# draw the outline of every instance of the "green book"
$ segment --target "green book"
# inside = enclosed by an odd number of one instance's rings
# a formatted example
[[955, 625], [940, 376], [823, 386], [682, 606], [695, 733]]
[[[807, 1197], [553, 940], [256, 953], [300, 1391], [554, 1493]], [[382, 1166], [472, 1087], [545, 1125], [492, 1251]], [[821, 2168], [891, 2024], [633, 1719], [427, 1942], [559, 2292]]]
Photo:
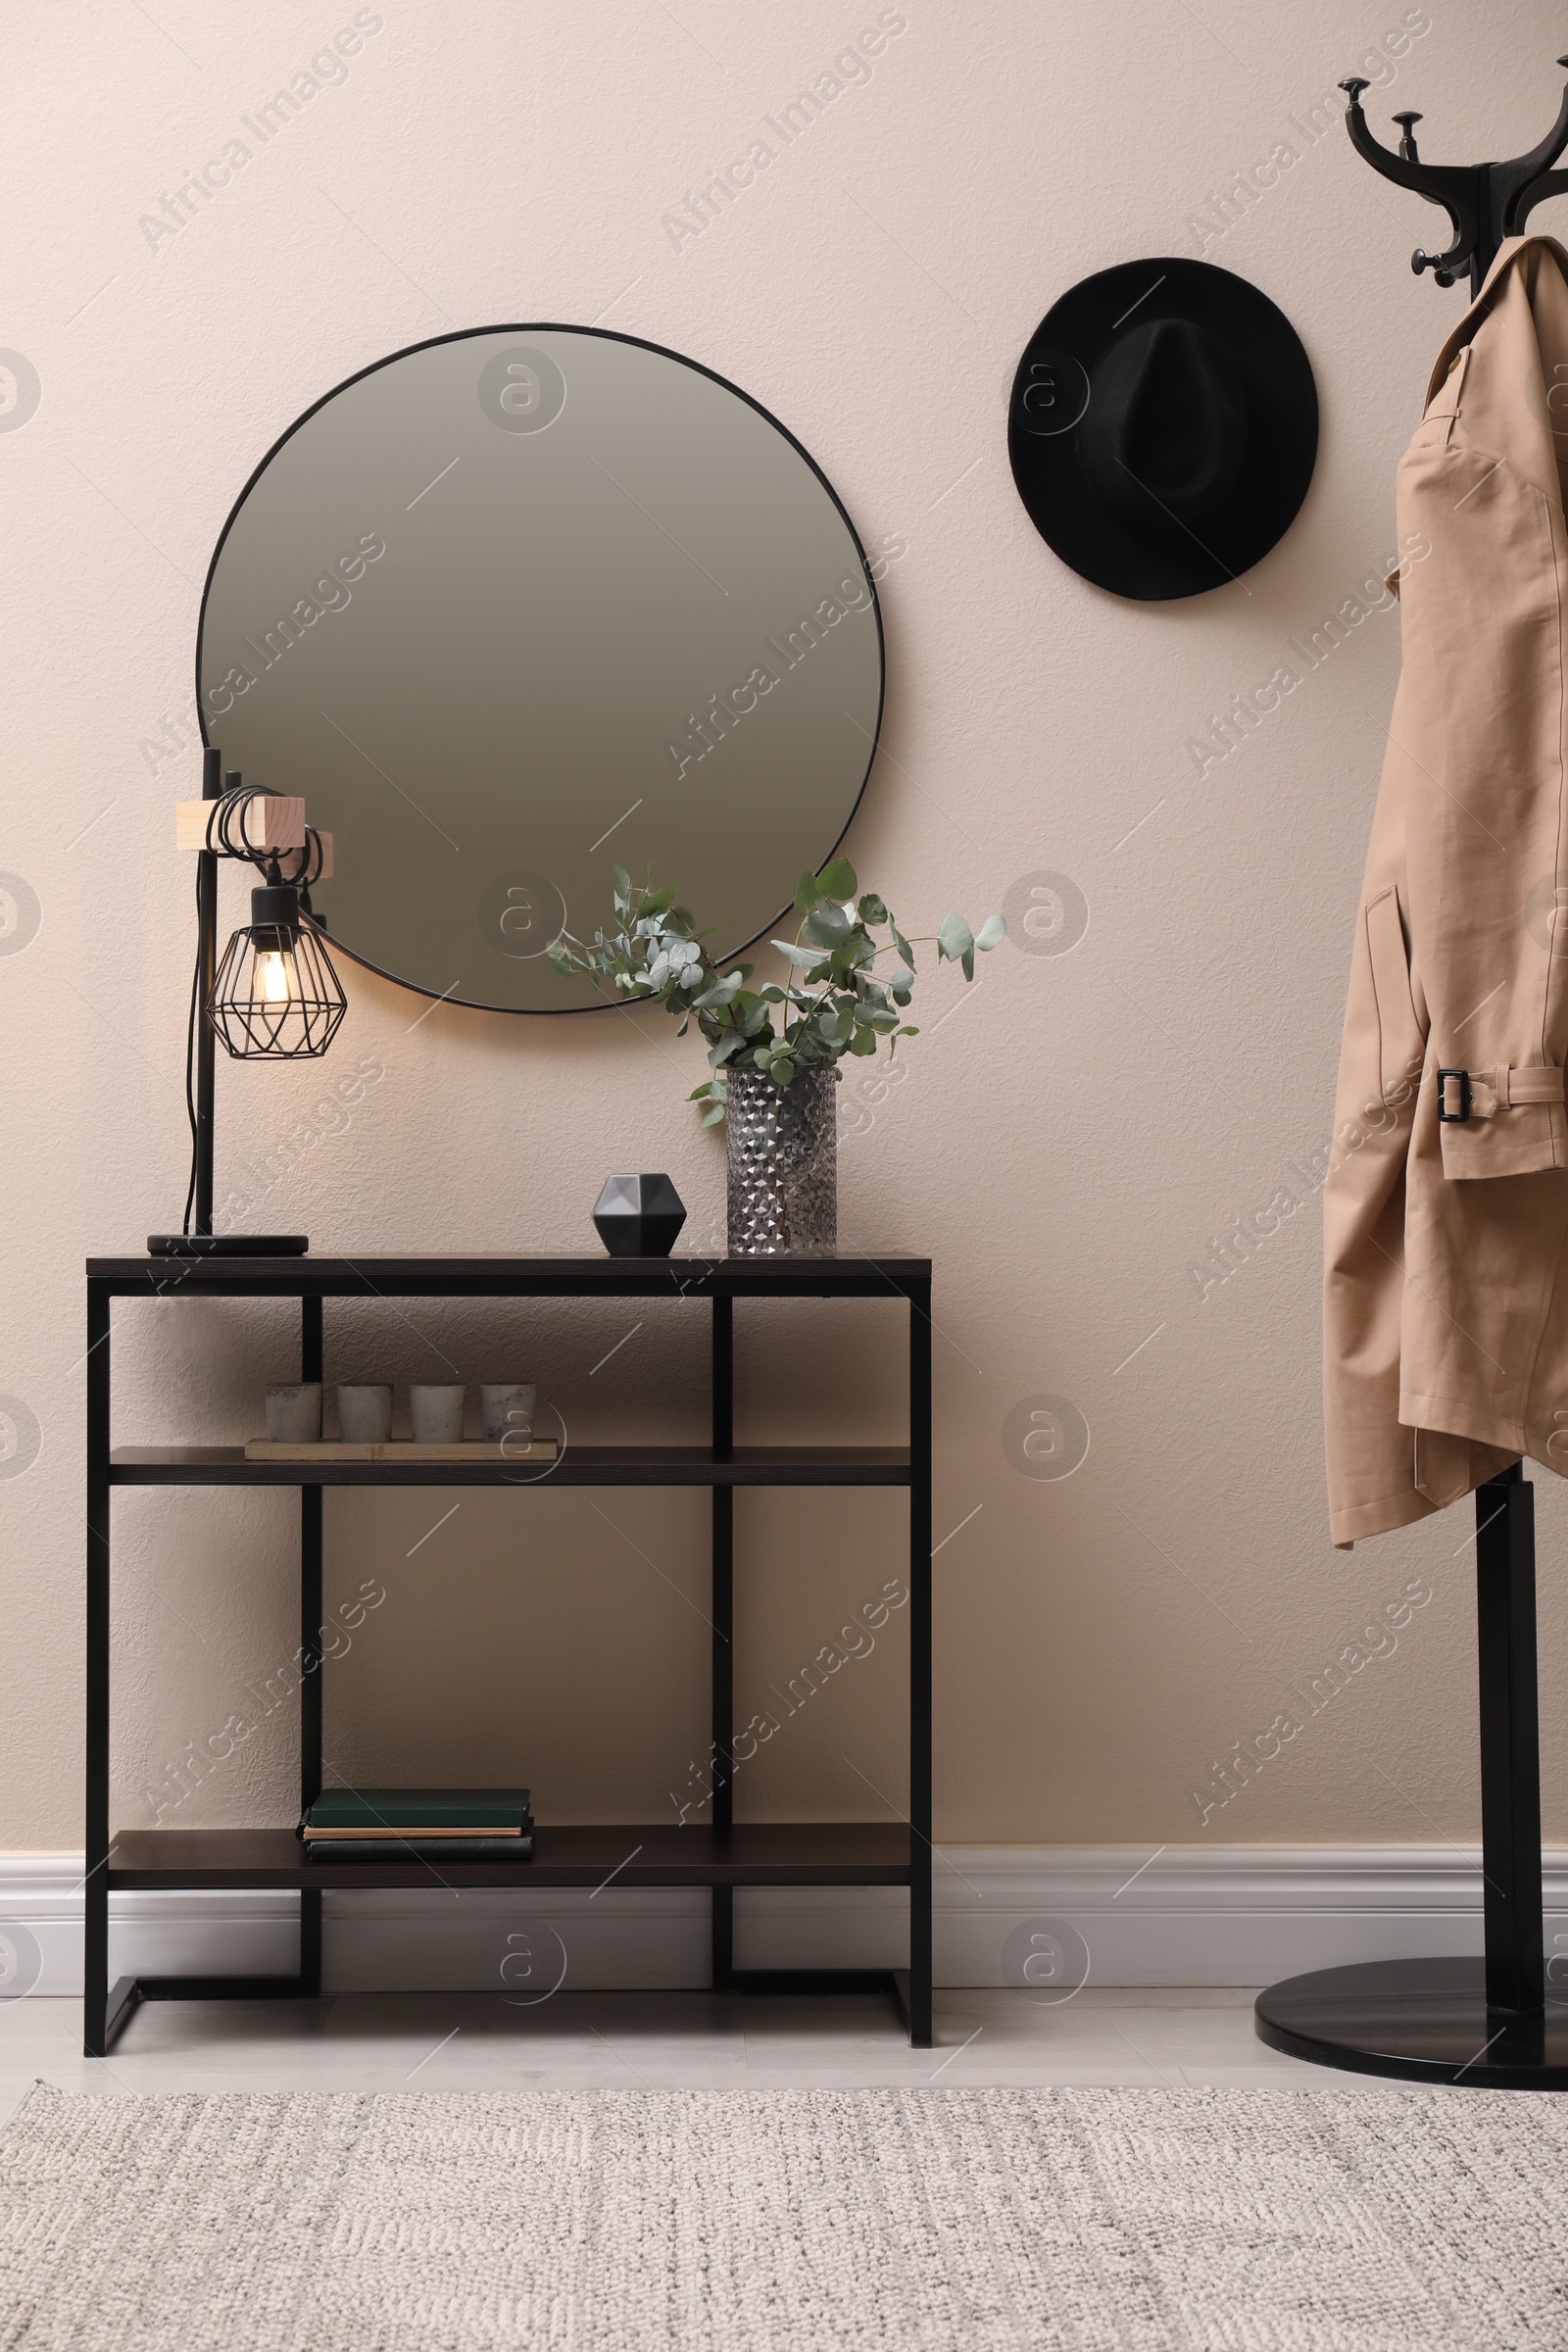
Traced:
[[326, 1788], [305, 1814], [305, 1826], [309, 1832], [337, 1831], [363, 1837], [378, 1833], [426, 1834], [458, 1830], [518, 1835], [531, 1826], [530, 1790], [514, 1788]]
[[424, 1862], [449, 1867], [479, 1862], [529, 1862], [533, 1859], [534, 1840], [531, 1833], [515, 1836], [439, 1834], [414, 1838], [362, 1837], [332, 1833], [307, 1835], [304, 1844], [306, 1862], [331, 1866], [362, 1862], [387, 1868]]

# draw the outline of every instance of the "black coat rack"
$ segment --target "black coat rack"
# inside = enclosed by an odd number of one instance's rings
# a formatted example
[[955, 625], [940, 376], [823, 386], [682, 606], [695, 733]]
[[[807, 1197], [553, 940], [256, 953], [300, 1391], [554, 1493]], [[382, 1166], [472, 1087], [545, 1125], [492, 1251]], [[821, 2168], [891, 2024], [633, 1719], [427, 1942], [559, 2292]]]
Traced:
[[[1519, 1461], [1475, 1491], [1485, 1958], [1445, 1957], [1365, 1964], [1299, 1975], [1266, 1990], [1255, 2005], [1256, 2032], [1265, 2042], [1295, 2056], [1351, 2071], [1474, 2086], [1568, 2090], [1568, 1998], [1552, 1998], [1544, 1968], [1533, 1490]], [[1568, 189], [1568, 172], [1549, 169], [1568, 142], [1568, 90], [1552, 131], [1536, 150], [1509, 163], [1461, 168], [1428, 166], [1417, 155], [1413, 111], [1395, 116], [1404, 130], [1397, 155], [1373, 138], [1359, 101], [1367, 81], [1354, 76], [1339, 85], [1348, 93], [1347, 128], [1357, 151], [1382, 174], [1448, 211], [1454, 243], [1441, 256], [1416, 250], [1411, 267], [1450, 286], [1463, 267], [1478, 294], [1503, 239], [1520, 233], [1536, 202]]]
[[[1547, 196], [1568, 192], [1568, 173], [1551, 170], [1568, 143], [1568, 88], [1564, 93], [1556, 123], [1537, 148], [1511, 161], [1467, 167], [1433, 166], [1420, 160], [1413, 126], [1425, 119], [1415, 111], [1402, 111], [1392, 118], [1403, 130], [1397, 152], [1383, 146], [1373, 135], [1359, 100], [1369, 84], [1364, 77], [1352, 76], [1338, 84], [1348, 95], [1347, 127], [1357, 152], [1383, 176], [1447, 211], [1454, 234], [1451, 246], [1440, 255], [1417, 248], [1410, 263], [1417, 275], [1431, 268], [1439, 286], [1452, 286], [1460, 270], [1468, 268], [1472, 296], [1478, 294], [1502, 242], [1522, 232], [1531, 210]], [[1568, 56], [1555, 62], [1568, 70]]]

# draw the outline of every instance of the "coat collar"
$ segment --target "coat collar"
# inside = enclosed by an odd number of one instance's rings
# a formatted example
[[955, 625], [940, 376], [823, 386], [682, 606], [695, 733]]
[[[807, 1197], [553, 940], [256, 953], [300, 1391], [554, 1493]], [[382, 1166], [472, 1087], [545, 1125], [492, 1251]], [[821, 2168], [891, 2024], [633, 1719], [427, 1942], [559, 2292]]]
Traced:
[[1504, 277], [1527, 255], [1549, 254], [1563, 277], [1568, 282], [1568, 252], [1559, 241], [1545, 234], [1523, 234], [1503, 242], [1480, 291], [1440, 351], [1429, 380], [1426, 397], [1429, 403], [1447, 376], [1458, 351], [1468, 344], [1492, 309], [1496, 290]]

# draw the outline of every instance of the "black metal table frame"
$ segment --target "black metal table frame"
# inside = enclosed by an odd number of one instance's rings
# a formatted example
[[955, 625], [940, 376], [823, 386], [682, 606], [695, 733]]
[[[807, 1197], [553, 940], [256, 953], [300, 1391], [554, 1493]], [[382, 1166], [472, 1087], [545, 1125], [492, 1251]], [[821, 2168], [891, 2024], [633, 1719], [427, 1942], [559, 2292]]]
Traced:
[[[908, 1490], [909, 1727], [908, 1816], [909, 1969], [738, 1969], [734, 1962], [733, 1888], [747, 1874], [697, 1865], [661, 1883], [711, 1886], [711, 1985], [725, 1991], [892, 1991], [906, 2018], [911, 2047], [932, 2046], [932, 1734], [931, 1264], [927, 1259], [294, 1258], [126, 1258], [87, 1260], [87, 1521], [84, 2052], [103, 2057], [140, 1999], [318, 1998], [321, 1968], [321, 1886], [300, 1886], [299, 1970], [295, 1976], [124, 1977], [111, 1988], [108, 1973], [109, 1896], [115, 1882], [111, 1813], [111, 1499], [115, 1484], [296, 1484], [300, 1492], [301, 1805], [312, 1803], [321, 1788], [322, 1495], [324, 1484], [455, 1486], [539, 1483], [495, 1464], [310, 1467], [233, 1462], [194, 1469], [172, 1447], [165, 1466], [122, 1467], [112, 1453], [111, 1309], [115, 1298], [299, 1298], [302, 1380], [323, 1379], [323, 1303], [326, 1298], [667, 1298], [710, 1302], [711, 1448], [664, 1448], [668, 1459], [645, 1477], [647, 1449], [617, 1469], [573, 1462], [568, 1446], [554, 1475], [560, 1484], [684, 1484], [710, 1488], [712, 1831], [733, 1834], [734, 1486], [906, 1485]], [[778, 1462], [734, 1445], [734, 1300], [773, 1298], [903, 1298], [908, 1306], [908, 1448], [905, 1467], [890, 1466], [888, 1448], [823, 1465], [824, 1448], [778, 1448]], [[465, 1872], [465, 1884], [529, 1885], [528, 1865]], [[843, 1871], [802, 1870], [752, 1883], [844, 1883]], [[386, 1874], [368, 1869], [354, 1876], [367, 1889], [387, 1883]], [[542, 1872], [532, 1884], [576, 1884]]]

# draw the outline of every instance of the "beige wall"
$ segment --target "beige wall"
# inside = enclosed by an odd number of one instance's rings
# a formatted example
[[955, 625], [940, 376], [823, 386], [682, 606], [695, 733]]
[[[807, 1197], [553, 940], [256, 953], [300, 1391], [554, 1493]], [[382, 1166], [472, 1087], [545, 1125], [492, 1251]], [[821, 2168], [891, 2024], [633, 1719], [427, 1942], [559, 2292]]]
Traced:
[[[906, 543], [882, 584], [890, 655], [886, 747], [848, 846], [912, 929], [958, 906], [978, 916], [1043, 869], [1072, 877], [1092, 919], [1070, 956], [1005, 946], [965, 1003], [951, 973], [931, 982], [904, 1081], [884, 1095], [857, 1071], [841, 1187], [845, 1244], [937, 1260], [937, 1558], [939, 1834], [981, 1841], [1463, 1841], [1477, 1835], [1468, 1509], [1343, 1556], [1328, 1547], [1320, 1463], [1315, 1152], [1326, 1141], [1351, 917], [1397, 659], [1396, 616], [1374, 611], [1234, 757], [1202, 762], [1190, 744], [1390, 558], [1393, 474], [1431, 358], [1461, 303], [1406, 268], [1439, 218], [1360, 167], [1336, 122], [1314, 142], [1293, 125], [1411, 12], [1398, 0], [1322, 0], [1312, 9], [912, 0], [877, 64], [699, 236], [663, 221], [880, 13], [875, 0], [487, 5], [386, 0], [342, 82], [323, 89], [175, 235], [140, 223], [355, 13], [348, 0], [273, 0], [266, 9], [55, 3], [8, 24], [1, 338], [37, 368], [42, 405], [0, 444], [5, 779], [0, 863], [37, 894], [39, 934], [0, 962], [5, 1073], [0, 1386], [37, 1417], [39, 1458], [0, 1486], [0, 1845], [66, 1846], [80, 1840], [81, 1262], [177, 1217], [186, 1169], [181, 1069], [191, 871], [172, 852], [171, 802], [197, 789], [189, 681], [200, 584], [216, 534], [254, 462], [302, 408], [359, 366], [452, 324], [596, 318], [688, 352], [756, 394], [813, 450], [867, 540]], [[544, 1493], [455, 1497], [330, 1496], [331, 1595], [385, 1591], [327, 1678], [328, 1756], [345, 1775], [528, 1778], [549, 1814], [672, 1819], [704, 1751], [703, 1498]], [[574, 1249], [608, 1168], [668, 1167], [704, 1247], [721, 1210], [722, 1152], [682, 1101], [700, 1058], [661, 1018], [554, 1024], [437, 1009], [351, 968], [349, 1020], [324, 1065], [220, 1073], [220, 1175], [313, 1138], [248, 1221], [308, 1228], [318, 1250]], [[1204, 251], [1283, 303], [1311, 352], [1324, 412], [1317, 481], [1288, 539], [1241, 584], [1170, 609], [1115, 602], [1057, 564], [1013, 495], [1004, 421], [1017, 353], [1059, 290], [1125, 257]], [[288, 1498], [172, 1494], [120, 1498], [118, 1813], [145, 1825], [184, 1747], [250, 1734], [171, 1821], [287, 1820], [295, 1711], [265, 1692], [296, 1642]], [[902, 1612], [792, 1716], [770, 1697], [899, 1572], [900, 1504], [879, 1497], [743, 1497], [740, 1703], [782, 1722], [741, 1788], [752, 1811], [858, 1814], [898, 1800]], [[676, 1308], [633, 1309], [332, 1311], [329, 1376], [535, 1373], [574, 1432], [698, 1433], [701, 1316]], [[1418, 103], [1438, 156], [1515, 152], [1546, 127], [1558, 86], [1545, 10], [1436, 0], [1372, 115]], [[122, 1311], [121, 1439], [238, 1439], [290, 1360], [289, 1315], [217, 1305]], [[749, 1428], [897, 1433], [896, 1313], [822, 1305], [739, 1318]], [[1540, 1473], [1549, 1829], [1564, 1836], [1562, 1497]], [[1093, 1434], [1088, 1459], [1062, 1482], [1023, 1476], [1002, 1442], [1011, 1408], [1043, 1393], [1070, 1398]], [[1315, 1716], [1294, 1695], [1411, 1584], [1431, 1595]], [[1239, 1795], [1200, 1817], [1212, 1760], [1287, 1712], [1303, 1728]], [[1300, 1202], [1228, 1281], [1200, 1289], [1216, 1238], [1286, 1194]], [[1301, 157], [1225, 230], [1204, 200], [1290, 138]]]

